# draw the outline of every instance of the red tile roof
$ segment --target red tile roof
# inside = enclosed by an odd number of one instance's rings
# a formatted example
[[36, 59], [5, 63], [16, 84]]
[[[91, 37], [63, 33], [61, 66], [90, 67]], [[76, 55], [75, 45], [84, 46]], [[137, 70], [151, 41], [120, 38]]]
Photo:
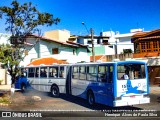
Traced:
[[33, 61], [29, 64], [26, 66], [37, 66], [42, 64], [47, 65], [51, 65], [55, 63], [60, 64], [67, 64], [69, 63], [61, 60], [60, 60], [50, 57], [46, 58], [40, 58]]
[[149, 32], [139, 32], [133, 35], [132, 38], [136, 38], [149, 36], [149, 35], [160, 32], [160, 29], [155, 29], [157, 30], [153, 30]]

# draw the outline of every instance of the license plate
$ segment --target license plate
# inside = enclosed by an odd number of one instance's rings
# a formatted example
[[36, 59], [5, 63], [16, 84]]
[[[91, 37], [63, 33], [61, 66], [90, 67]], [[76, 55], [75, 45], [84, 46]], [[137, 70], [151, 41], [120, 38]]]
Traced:
[[135, 98], [135, 95], [131, 96], [129, 97], [131, 98]]

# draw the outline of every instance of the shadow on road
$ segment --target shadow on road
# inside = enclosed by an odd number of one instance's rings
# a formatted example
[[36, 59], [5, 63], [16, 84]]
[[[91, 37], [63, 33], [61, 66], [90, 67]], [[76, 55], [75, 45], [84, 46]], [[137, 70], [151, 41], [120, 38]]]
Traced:
[[[93, 110], [140, 110], [142, 109], [137, 107], [131, 106], [115, 107], [111, 107], [106, 105], [98, 104], [97, 103], [93, 106], [90, 106], [87, 101], [88, 100], [86, 100], [82, 98], [70, 95], [62, 94], [61, 93], [60, 97], [58, 98], [54, 98], [57, 99], [62, 99], [69, 102], [74, 103], [83, 107]], [[50, 95], [51, 94], [46, 92], [42, 92], [32, 89], [30, 89], [23, 93], [23, 95], [27, 96], [31, 96], [36, 95], [42, 97], [46, 97], [50, 99], [50, 98], [53, 99], [55, 99]]]
[[116, 107], [111, 107], [109, 106], [96, 103], [94, 106], [90, 106], [87, 101], [88, 100], [86, 100], [82, 98], [77, 97], [75, 96], [62, 94], [60, 97], [60, 98], [73, 103], [77, 104], [90, 109], [95, 110], [141, 110], [141, 108], [139, 108], [131, 106]]

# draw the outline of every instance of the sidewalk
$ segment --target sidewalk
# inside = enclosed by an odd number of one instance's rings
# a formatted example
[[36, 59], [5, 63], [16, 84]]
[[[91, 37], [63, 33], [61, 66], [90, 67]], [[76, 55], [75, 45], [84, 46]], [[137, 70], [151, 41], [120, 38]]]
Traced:
[[11, 89], [11, 85], [0, 85], [0, 91], [10, 91]]

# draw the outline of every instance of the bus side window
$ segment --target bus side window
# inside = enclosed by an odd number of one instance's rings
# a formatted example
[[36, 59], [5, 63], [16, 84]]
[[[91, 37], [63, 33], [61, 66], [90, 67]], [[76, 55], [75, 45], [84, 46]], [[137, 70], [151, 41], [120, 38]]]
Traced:
[[34, 77], [35, 68], [28, 68], [28, 77]]
[[80, 66], [79, 69], [79, 79], [82, 80], [86, 80], [86, 67], [84, 66]]
[[106, 82], [107, 80], [107, 75], [106, 71], [108, 71], [108, 70], [107, 66], [98, 66], [98, 82]]
[[47, 67], [41, 67], [40, 70], [40, 77], [45, 77], [46, 79], [47, 75], [48, 71], [47, 72]]
[[49, 77], [52, 77], [57, 78], [58, 76], [58, 67], [49, 67]]
[[108, 76], [109, 74], [108, 79], [108, 83], [112, 83], [113, 81], [113, 66], [109, 66], [109, 70], [108, 73], [109, 73]]
[[35, 75], [36, 78], [39, 77], [39, 68], [36, 68]]
[[64, 66], [62, 66], [60, 67], [59, 76], [61, 78], [65, 78], [64, 71]]
[[97, 66], [95, 65], [91, 66], [87, 66], [87, 80], [92, 81], [97, 81]]
[[78, 70], [79, 72], [78, 66], [75, 66], [73, 67], [72, 78], [77, 79], [79, 78], [79, 74]]

